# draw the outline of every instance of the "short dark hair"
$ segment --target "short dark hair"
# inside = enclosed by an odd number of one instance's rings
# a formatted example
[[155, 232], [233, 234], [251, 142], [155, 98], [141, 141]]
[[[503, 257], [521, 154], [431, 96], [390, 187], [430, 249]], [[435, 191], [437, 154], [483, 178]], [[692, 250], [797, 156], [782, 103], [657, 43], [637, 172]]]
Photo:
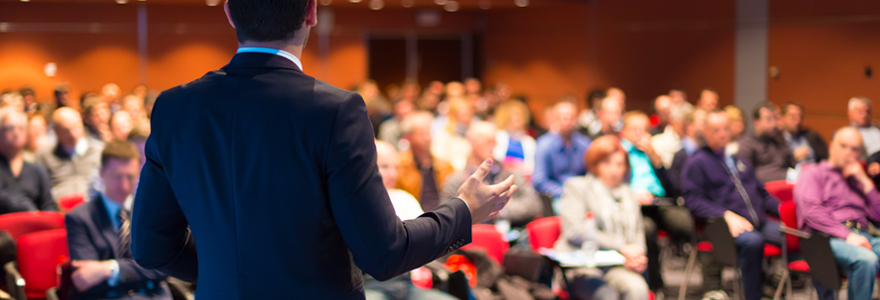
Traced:
[[24, 97], [31, 96], [35, 96], [35, 92], [34, 89], [28, 86], [24, 86], [26, 87], [22, 87], [19, 91], [19, 94]]
[[[590, 91], [589, 91], [585, 100], [587, 101], [587, 105], [592, 108], [593, 101], [598, 100], [600, 101], [606, 97], [606, 93], [604, 90], [598, 89], [594, 89]], [[593, 108], [596, 109], [598, 108]]]
[[248, 40], [262, 42], [284, 40], [290, 39], [301, 28], [306, 16], [309, 0], [228, 0], [229, 12], [236, 29], [237, 37], [240, 43]]
[[768, 109], [770, 111], [774, 113], [777, 107], [771, 102], [765, 101], [759, 103], [754, 107], [752, 111], [752, 115], [753, 121], [756, 120], [760, 119], [760, 112], [762, 108]]
[[802, 111], [803, 111], [803, 107], [801, 105], [791, 102], [789, 102], [784, 105], [783, 106], [781, 110], [781, 114], [784, 116], [788, 114], [789, 109], [792, 107], [796, 107]]
[[140, 154], [137, 148], [133, 143], [125, 141], [116, 140], [109, 142], [105, 145], [101, 155], [101, 162], [102, 168], [107, 167], [109, 160], [114, 160], [127, 161], [136, 160], [140, 163]]

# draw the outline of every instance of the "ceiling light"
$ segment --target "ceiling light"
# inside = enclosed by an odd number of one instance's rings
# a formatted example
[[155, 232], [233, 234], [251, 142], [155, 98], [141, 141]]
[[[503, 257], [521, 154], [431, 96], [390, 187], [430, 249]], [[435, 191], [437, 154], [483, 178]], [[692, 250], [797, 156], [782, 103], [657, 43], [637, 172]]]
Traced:
[[458, 2], [454, 0], [450, 0], [444, 5], [444, 9], [449, 12], [456, 12], [459, 8], [459, 4]]
[[354, 3], [359, 3], [363, 0], [349, 0], [349, 2]]
[[330, 6], [328, 5], [332, 4], [332, 0], [321, 0], [320, 3], [321, 5], [326, 6]]
[[129, 1], [127, 0], [116, 0], [114, 1], [118, 4], [125, 4]]
[[21, 0], [21, 2], [26, 2], [24, 3], [31, 1], [29, 0]]
[[449, 1], [447, 0], [434, 0], [435, 4], [440, 5], [444, 5]]
[[382, 0], [371, 0], [369, 4], [370, 9], [375, 10], [381, 10], [384, 6], [384, 1]]
[[[206, 0], [206, 5], [212, 7], [216, 6], [220, 4], [220, 0]], [[141, 1], [145, 1], [143, 0], [138, 0]]]
[[401, 5], [405, 8], [410, 8], [414, 6], [414, 0], [401, 0]]
[[521, 7], [527, 7], [529, 4], [529, 0], [514, 0], [516, 6]]

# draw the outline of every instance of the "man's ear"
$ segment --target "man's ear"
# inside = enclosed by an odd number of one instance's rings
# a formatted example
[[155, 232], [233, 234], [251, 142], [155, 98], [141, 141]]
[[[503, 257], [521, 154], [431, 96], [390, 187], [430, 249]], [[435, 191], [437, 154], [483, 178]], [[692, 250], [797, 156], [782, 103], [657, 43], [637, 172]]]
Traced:
[[223, 6], [225, 14], [230, 25], [234, 28], [235, 28], [235, 25], [231, 16], [228, 4], [228, 1], [226, 1]]
[[316, 26], [318, 22], [317, 17], [317, 0], [309, 0], [307, 9], [307, 13], [305, 22], [307, 27], [312, 27]]

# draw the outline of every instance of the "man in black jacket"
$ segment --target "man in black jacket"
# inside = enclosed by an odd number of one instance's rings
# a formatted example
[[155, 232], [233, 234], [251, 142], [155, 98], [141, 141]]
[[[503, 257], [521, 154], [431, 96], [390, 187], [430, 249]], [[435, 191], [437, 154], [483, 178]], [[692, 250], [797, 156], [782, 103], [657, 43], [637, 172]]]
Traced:
[[806, 128], [802, 128], [803, 122], [803, 109], [801, 105], [793, 103], [787, 103], [782, 108], [781, 115], [782, 134], [788, 144], [789, 148], [793, 153], [794, 158], [797, 164], [808, 163], [817, 163], [828, 158], [828, 147], [825, 141], [818, 133]]
[[51, 184], [45, 171], [40, 167], [32, 163], [26, 162], [23, 156], [23, 152], [26, 142], [27, 116], [22, 112], [14, 108], [2, 108], [0, 112], [0, 214], [28, 211], [57, 211], [57, 205], [51, 194]]
[[317, 0], [229, 0], [223, 5], [229, 21], [236, 29], [240, 48], [229, 64], [194, 81], [162, 92], [153, 108], [151, 135], [145, 146], [146, 161], [136, 195], [132, 232], [132, 251], [138, 264], [187, 281], [198, 280], [198, 298], [212, 299], [364, 299], [363, 272], [383, 281], [425, 264], [470, 242], [472, 225], [492, 217], [505, 205], [516, 188], [511, 177], [492, 187], [480, 184], [494, 162], [488, 159], [462, 187], [457, 197], [414, 219], [402, 222], [397, 218], [378, 170], [373, 134], [364, 101], [358, 94], [339, 89], [305, 74], [300, 58], [311, 28], [317, 24]]

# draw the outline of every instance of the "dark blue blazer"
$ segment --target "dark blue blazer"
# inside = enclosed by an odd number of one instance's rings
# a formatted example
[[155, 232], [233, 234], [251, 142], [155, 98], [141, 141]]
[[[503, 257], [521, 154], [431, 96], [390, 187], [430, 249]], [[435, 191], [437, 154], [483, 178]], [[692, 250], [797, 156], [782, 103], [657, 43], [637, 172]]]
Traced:
[[69, 252], [72, 260], [96, 260], [100, 261], [113, 259], [117, 260], [120, 269], [118, 285], [111, 288], [106, 281], [88, 290], [81, 292], [72, 287], [71, 299], [99, 299], [110, 298], [133, 299], [171, 299], [171, 295], [165, 281], [166, 275], [160, 272], [146, 269], [136, 264], [131, 257], [123, 257], [118, 253], [119, 237], [118, 230], [113, 226], [104, 204], [99, 196], [79, 206], [65, 216]]
[[166, 271], [169, 275], [189, 281], [197, 280], [199, 299], [364, 299], [362, 271], [384, 281], [418, 267], [471, 242], [471, 216], [464, 201], [453, 200], [414, 220], [401, 222], [396, 216], [376, 164], [376, 148], [364, 101], [358, 94], [337, 88], [302, 73], [292, 61], [272, 54], [244, 53], [235, 55], [229, 64], [192, 82], [164, 91], [156, 101], [152, 114], [152, 133], [146, 144], [146, 158], [133, 211], [133, 254], [139, 265]]

